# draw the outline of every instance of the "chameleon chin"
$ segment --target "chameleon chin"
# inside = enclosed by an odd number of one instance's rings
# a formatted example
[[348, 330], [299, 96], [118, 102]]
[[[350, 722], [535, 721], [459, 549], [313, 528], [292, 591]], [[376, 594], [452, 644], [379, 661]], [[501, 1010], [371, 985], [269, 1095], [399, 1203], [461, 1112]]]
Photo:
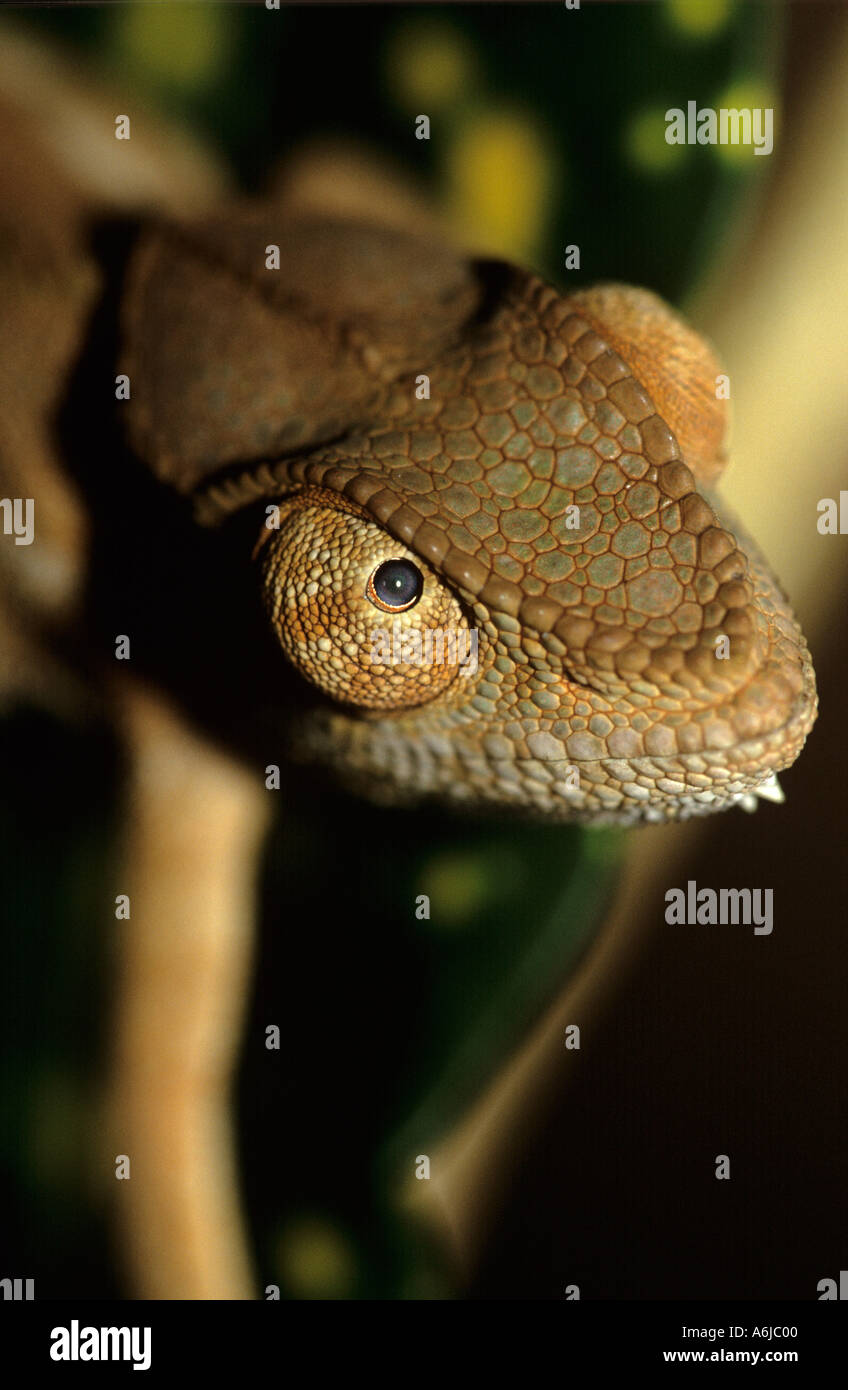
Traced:
[[[782, 797], [775, 774], [795, 761], [816, 714], [814, 675], [805, 642], [781, 589], [755, 545], [724, 517], [713, 491], [725, 461], [727, 421], [719, 367], [709, 347], [663, 303], [646, 291], [609, 284], [567, 295], [518, 268], [470, 261], [405, 231], [246, 206], [219, 220], [146, 232], [131, 262], [123, 369], [134, 383], [128, 414], [132, 445], [163, 481], [194, 498], [197, 521], [212, 527], [243, 508], [267, 504], [255, 553], [265, 609], [282, 654], [324, 699], [291, 722], [295, 756], [319, 759], [368, 796], [400, 803], [427, 797], [594, 825], [676, 819]], [[443, 663], [374, 663], [373, 633], [389, 614], [409, 638], [437, 630], [474, 631], [479, 642], [476, 670]], [[262, 269], [265, 245], [279, 241], [287, 250], [281, 268]], [[236, 376], [233, 360], [252, 364]]]

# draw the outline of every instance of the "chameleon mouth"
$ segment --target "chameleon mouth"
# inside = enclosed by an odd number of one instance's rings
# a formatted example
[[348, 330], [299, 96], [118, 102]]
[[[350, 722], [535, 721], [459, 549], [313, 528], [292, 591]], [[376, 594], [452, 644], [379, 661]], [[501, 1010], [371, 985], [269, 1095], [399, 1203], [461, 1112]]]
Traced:
[[739, 807], [749, 813], [755, 812], [758, 808], [757, 803], [758, 799], [769, 801], [776, 804], [785, 804], [786, 797], [775, 773], [773, 773], [759, 786], [738, 798]]

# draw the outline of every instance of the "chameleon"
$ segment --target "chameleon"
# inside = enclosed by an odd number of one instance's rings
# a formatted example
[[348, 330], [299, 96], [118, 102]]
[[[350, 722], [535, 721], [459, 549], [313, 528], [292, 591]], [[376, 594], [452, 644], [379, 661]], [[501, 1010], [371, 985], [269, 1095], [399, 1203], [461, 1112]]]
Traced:
[[[729, 425], [713, 349], [652, 293], [613, 284], [568, 292], [519, 267], [470, 255], [376, 181], [329, 179], [320, 198], [272, 187], [264, 199], [242, 200], [172, 129], [147, 132], [137, 115], [125, 149], [114, 140], [115, 101], [7, 36], [0, 46], [0, 493], [34, 502], [34, 544], [0, 535], [0, 691], [9, 703], [23, 694], [66, 712], [106, 708], [127, 753], [126, 842], [115, 883], [132, 903], [132, 930], [119, 934], [108, 1131], [92, 1133], [92, 1163], [111, 1191], [114, 1154], [132, 1154], [138, 1175], [116, 1213], [132, 1286], [146, 1297], [252, 1297], [254, 1287], [238, 1199], [227, 1094], [234, 1070], [255, 913], [252, 889], [270, 815], [261, 766], [278, 753], [323, 766], [366, 797], [400, 806], [428, 797], [470, 811], [596, 825], [676, 820], [779, 797], [776, 775], [798, 757], [816, 714], [815, 678], [806, 644], [774, 574], [717, 496]], [[134, 597], [131, 663], [116, 662], [95, 613], [110, 587]], [[188, 553], [164, 599], [145, 613], [151, 571], [175, 539]], [[474, 662], [412, 659], [436, 635], [473, 639]], [[223, 695], [229, 723], [192, 703], [180, 664], [195, 693]], [[375, 661], [378, 634], [400, 635], [401, 661]], [[272, 712], [244, 756], [257, 704]], [[245, 638], [235, 655], [227, 640], [241, 624]], [[102, 240], [103, 224], [118, 221], [115, 241]]]
[[[127, 279], [121, 369], [133, 384], [126, 415], [132, 447], [163, 483], [191, 499], [198, 524], [215, 528], [254, 508], [256, 587], [281, 656], [298, 672], [310, 695], [287, 728], [291, 756], [325, 763], [356, 790], [391, 804], [433, 797], [461, 806], [595, 825], [670, 821], [782, 796], [775, 775], [795, 761], [816, 714], [815, 677], [806, 644], [780, 586], [754, 544], [720, 506], [715, 487], [727, 458], [727, 409], [714, 352], [677, 313], [648, 291], [610, 283], [566, 293], [518, 266], [473, 259], [406, 227], [247, 203], [195, 222], [148, 227], [133, 254]], [[445, 632], [475, 637], [475, 663], [415, 659], [423, 638]], [[376, 633], [394, 636], [394, 662], [377, 660]]]

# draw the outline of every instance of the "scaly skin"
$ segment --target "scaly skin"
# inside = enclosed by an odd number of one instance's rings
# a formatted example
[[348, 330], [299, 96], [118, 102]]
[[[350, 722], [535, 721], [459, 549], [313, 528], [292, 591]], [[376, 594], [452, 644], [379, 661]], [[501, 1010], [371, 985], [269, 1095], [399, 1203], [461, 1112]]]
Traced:
[[[195, 497], [198, 520], [211, 525], [256, 502], [260, 580], [270, 620], [288, 657], [323, 697], [291, 729], [295, 753], [324, 761], [369, 795], [396, 802], [428, 796], [595, 824], [675, 819], [731, 807], [795, 760], [816, 715], [814, 677], [806, 645], [779, 586], [753, 545], [722, 520], [711, 491], [723, 465], [724, 404], [716, 399], [717, 366], [707, 346], [653, 295], [612, 285], [565, 296], [533, 276], [507, 266], [476, 266], [407, 234], [352, 222], [288, 220], [277, 209], [248, 207], [193, 228], [162, 228], [148, 234], [135, 254], [125, 320], [133, 444], [164, 480]], [[374, 633], [397, 622], [407, 634], [445, 627], [478, 632], [478, 668], [374, 664]], [[376, 567], [394, 558], [411, 560], [424, 579], [420, 600], [401, 614], [382, 612], [368, 588]], [[264, 268], [268, 243], [282, 246], [281, 270]], [[269, 501], [280, 505], [277, 530], [264, 523]]]

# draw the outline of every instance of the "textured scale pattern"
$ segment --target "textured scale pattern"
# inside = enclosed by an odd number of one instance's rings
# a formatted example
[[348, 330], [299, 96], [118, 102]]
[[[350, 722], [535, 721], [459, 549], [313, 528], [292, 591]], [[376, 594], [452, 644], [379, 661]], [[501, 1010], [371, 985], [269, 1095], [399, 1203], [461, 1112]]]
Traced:
[[[430, 795], [597, 823], [677, 818], [733, 805], [795, 759], [815, 716], [815, 688], [807, 648], [782, 594], [756, 549], [720, 520], [711, 489], [722, 467], [725, 417], [714, 388], [719, 368], [703, 342], [654, 296], [611, 285], [565, 297], [532, 275], [503, 268], [494, 296], [472, 295], [452, 262], [446, 270], [455, 316], [441, 343], [429, 315], [425, 347], [415, 364], [398, 346], [398, 321], [371, 324], [372, 341], [355, 334], [355, 368], [370, 362], [371, 389], [358, 386], [347, 429], [312, 446], [238, 467], [239, 447], [214, 462], [191, 457], [191, 434], [160, 450], [159, 472], [195, 494], [198, 519], [210, 524], [262, 498], [321, 497], [329, 512], [353, 508], [379, 528], [375, 555], [417, 555], [480, 635], [480, 660], [475, 676], [431, 683], [404, 708], [374, 709], [390, 700], [363, 698], [361, 660], [357, 688], [335, 687], [336, 709], [318, 708], [291, 728], [296, 753], [322, 758], [371, 795], [391, 800]], [[285, 602], [272, 600], [272, 619], [290, 656]], [[336, 610], [334, 636], [321, 627], [323, 642], [349, 642]], [[428, 296], [439, 277], [438, 263], [427, 262]], [[430, 398], [418, 399], [419, 373], [429, 375]], [[191, 304], [180, 330], [184, 339], [197, 309]], [[177, 449], [187, 458], [181, 481]], [[335, 400], [334, 425], [344, 412]]]
[[[389, 709], [419, 704], [446, 690], [457, 678], [459, 662], [432, 659], [444, 653], [444, 646], [433, 648], [433, 633], [457, 633], [468, 626], [458, 600], [423, 563], [425, 590], [421, 601], [405, 612], [377, 609], [368, 595], [368, 580], [386, 557], [387, 537], [356, 505], [309, 488], [297, 494], [286, 508], [277, 535], [264, 528], [263, 585], [267, 612], [286, 654], [299, 671], [333, 698], [362, 707]], [[392, 541], [389, 547], [393, 559], [416, 559], [403, 547]], [[431, 633], [429, 651], [423, 633]]]

